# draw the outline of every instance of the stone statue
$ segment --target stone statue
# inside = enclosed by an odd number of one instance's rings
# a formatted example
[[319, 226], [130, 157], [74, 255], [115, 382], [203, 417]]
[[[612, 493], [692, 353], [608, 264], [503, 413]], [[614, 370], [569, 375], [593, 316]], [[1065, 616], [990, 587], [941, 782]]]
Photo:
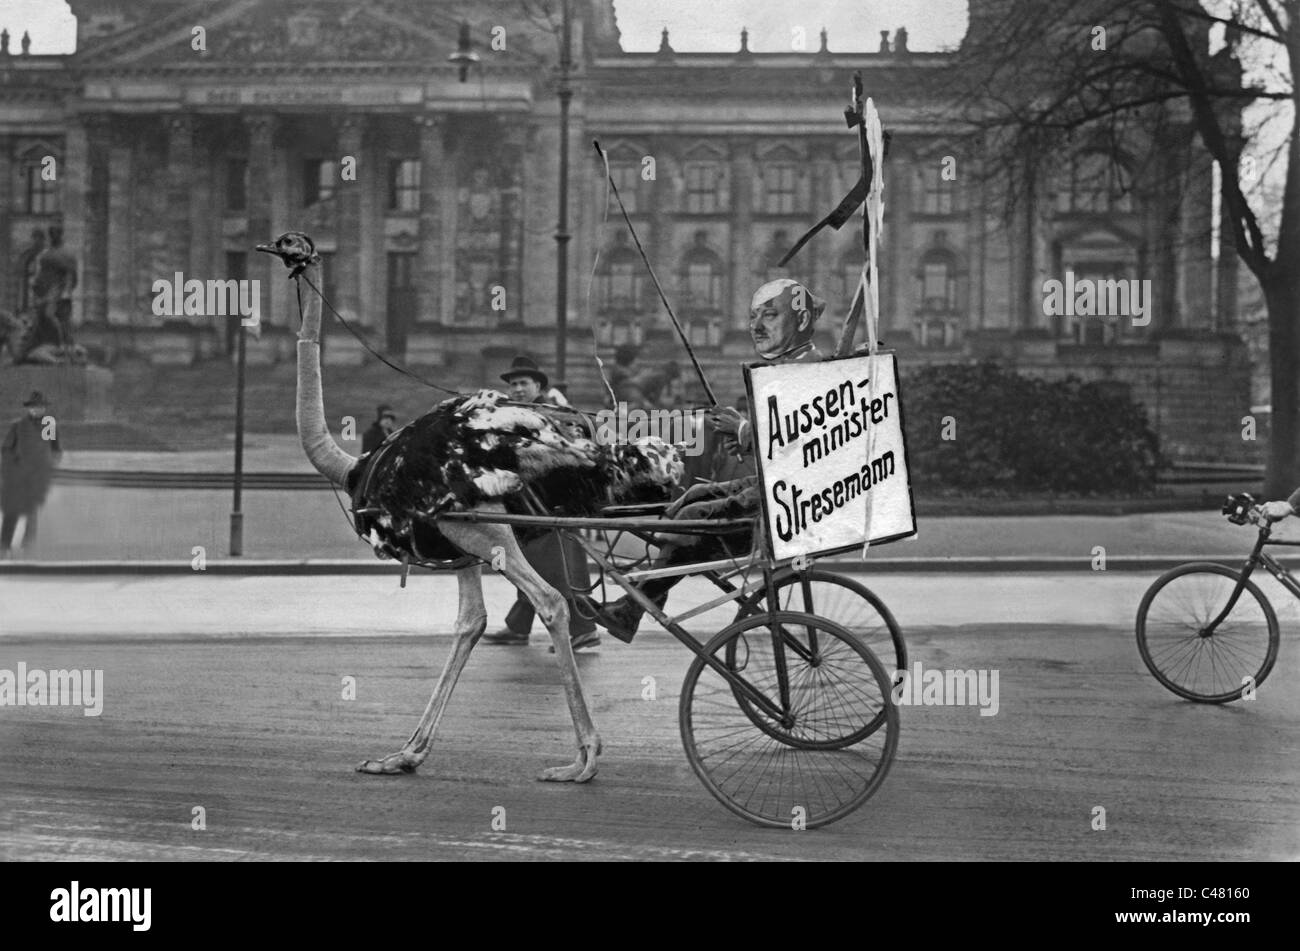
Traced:
[[35, 258], [35, 274], [32, 280], [32, 292], [35, 314], [30, 330], [16, 355], [16, 362], [36, 363], [85, 362], [84, 350], [73, 342], [71, 321], [72, 293], [77, 284], [77, 261], [75, 256], [63, 246], [63, 229], [52, 225], [49, 229], [49, 245]]

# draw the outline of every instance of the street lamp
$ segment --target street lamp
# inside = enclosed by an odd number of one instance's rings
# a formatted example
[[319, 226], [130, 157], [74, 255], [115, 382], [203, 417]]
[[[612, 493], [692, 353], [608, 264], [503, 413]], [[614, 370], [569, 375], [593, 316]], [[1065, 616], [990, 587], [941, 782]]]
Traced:
[[562, 0], [562, 32], [557, 93], [560, 107], [559, 205], [557, 229], [555, 236], [557, 247], [557, 267], [556, 370], [557, 382], [562, 385], [566, 378], [568, 244], [571, 238], [568, 228], [569, 133], [570, 117], [570, 105], [573, 93], [570, 81], [572, 66], [572, 38], [570, 8], [570, 0]]
[[233, 558], [242, 555], [243, 530], [242, 495], [245, 406], [246, 331], [242, 318], [238, 326], [236, 397], [236, 425], [234, 455], [234, 481], [232, 510], [230, 518], [230, 554]]

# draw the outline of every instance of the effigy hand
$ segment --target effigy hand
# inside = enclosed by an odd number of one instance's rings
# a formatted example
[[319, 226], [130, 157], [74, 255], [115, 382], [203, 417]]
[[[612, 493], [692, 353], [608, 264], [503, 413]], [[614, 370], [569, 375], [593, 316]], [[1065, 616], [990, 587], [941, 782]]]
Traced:
[[734, 439], [742, 423], [746, 422], [746, 417], [733, 407], [721, 407], [715, 406], [707, 411], [706, 419], [710, 428], [719, 433]]

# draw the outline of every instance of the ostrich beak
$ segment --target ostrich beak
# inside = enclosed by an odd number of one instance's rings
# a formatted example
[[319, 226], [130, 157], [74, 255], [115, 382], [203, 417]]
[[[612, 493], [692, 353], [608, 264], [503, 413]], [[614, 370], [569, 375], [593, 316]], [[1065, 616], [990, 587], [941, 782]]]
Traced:
[[273, 245], [265, 244], [261, 244], [256, 246], [255, 245], [255, 250], [272, 254], [279, 256], [283, 256], [279, 249]]

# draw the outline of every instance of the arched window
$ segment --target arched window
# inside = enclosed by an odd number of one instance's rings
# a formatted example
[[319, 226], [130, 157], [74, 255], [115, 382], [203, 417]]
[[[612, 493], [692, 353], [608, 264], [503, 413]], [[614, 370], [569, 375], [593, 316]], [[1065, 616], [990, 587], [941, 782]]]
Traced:
[[958, 212], [956, 181], [944, 176], [942, 157], [937, 155], [924, 160], [920, 166], [921, 192], [919, 210], [924, 215], [948, 216]]
[[762, 170], [763, 208], [766, 214], [791, 214], [797, 211], [798, 197], [797, 166], [791, 162], [777, 162], [763, 166]]
[[685, 180], [686, 200], [686, 213], [691, 214], [714, 214], [723, 210], [722, 193], [722, 171], [720, 162], [693, 160], [684, 163], [683, 172]]
[[611, 160], [610, 165], [610, 173], [628, 214], [635, 214], [638, 210], [638, 190], [640, 179], [640, 165], [634, 161], [621, 160], [617, 161]]
[[1126, 166], [1112, 155], [1098, 151], [1090, 151], [1074, 157], [1061, 171], [1056, 182], [1057, 211], [1063, 213], [1097, 214], [1111, 212], [1131, 212], [1133, 208], [1132, 185], [1131, 176]]
[[720, 313], [724, 307], [725, 281], [725, 268], [719, 255], [708, 248], [704, 231], [695, 235], [695, 244], [683, 257], [680, 271], [686, 309], [703, 313]]
[[44, 144], [38, 144], [22, 153], [19, 162], [21, 181], [20, 206], [25, 214], [34, 215], [56, 214], [60, 211], [57, 173], [59, 156]]
[[614, 247], [603, 254], [597, 271], [595, 293], [597, 306], [603, 311], [609, 313], [628, 313], [640, 311], [643, 297], [642, 288], [643, 280], [638, 255], [627, 243], [626, 235], [619, 233]]
[[923, 313], [950, 314], [957, 311], [957, 269], [955, 260], [950, 253], [940, 250], [930, 250], [922, 259], [918, 273], [918, 298]]

